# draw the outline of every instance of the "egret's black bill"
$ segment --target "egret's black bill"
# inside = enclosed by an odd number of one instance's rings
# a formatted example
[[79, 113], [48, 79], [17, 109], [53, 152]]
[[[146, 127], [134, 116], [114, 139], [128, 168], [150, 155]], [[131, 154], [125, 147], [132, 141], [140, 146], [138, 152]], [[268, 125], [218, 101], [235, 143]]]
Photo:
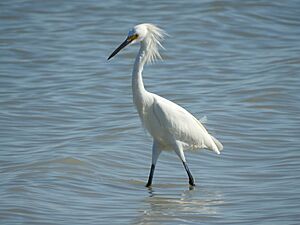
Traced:
[[126, 39], [113, 53], [109, 56], [107, 60], [111, 59], [113, 57], [121, 50], [125, 47], [132, 42], [132, 40]]

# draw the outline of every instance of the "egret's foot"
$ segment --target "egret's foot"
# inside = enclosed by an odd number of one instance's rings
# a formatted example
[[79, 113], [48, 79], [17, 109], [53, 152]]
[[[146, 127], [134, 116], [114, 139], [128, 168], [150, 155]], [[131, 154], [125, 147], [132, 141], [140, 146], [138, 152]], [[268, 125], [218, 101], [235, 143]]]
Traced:
[[189, 185], [189, 190], [192, 191], [195, 189], [195, 186], [193, 186]]

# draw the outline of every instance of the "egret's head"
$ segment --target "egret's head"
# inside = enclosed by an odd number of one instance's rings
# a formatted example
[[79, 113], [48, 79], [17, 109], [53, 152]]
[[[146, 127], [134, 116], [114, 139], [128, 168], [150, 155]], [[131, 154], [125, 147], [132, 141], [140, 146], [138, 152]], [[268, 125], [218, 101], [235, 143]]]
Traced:
[[133, 28], [129, 30], [128, 34], [127, 39], [131, 40], [131, 42], [132, 44], [137, 43], [143, 41], [146, 37], [148, 33], [147, 26], [144, 24], [139, 24], [141, 25], [137, 25]]
[[108, 60], [117, 54], [120, 50], [124, 48], [128, 45], [141, 42], [145, 44], [145, 47], [147, 51], [146, 60], [151, 62], [155, 60], [157, 58], [161, 58], [161, 57], [158, 51], [158, 46], [162, 47], [161, 43], [160, 43], [163, 39], [165, 32], [156, 26], [152, 24], [145, 23], [143, 24], [136, 25], [136, 26], [129, 30], [128, 35], [125, 41], [108, 57]]

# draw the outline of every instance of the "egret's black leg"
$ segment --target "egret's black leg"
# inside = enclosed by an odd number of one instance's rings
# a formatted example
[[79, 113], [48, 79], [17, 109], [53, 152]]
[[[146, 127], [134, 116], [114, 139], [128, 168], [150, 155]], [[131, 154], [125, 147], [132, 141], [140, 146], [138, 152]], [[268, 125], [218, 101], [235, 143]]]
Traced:
[[155, 168], [156, 163], [159, 156], [161, 152], [161, 147], [158, 142], [157, 143], [154, 139], [152, 149], [152, 162], [149, 176], [148, 181], [146, 185], [146, 187], [150, 187], [152, 185], [152, 181]]
[[186, 163], [186, 162], [183, 161], [183, 164], [186, 171], [188, 175], [189, 179], [189, 183], [191, 186], [195, 186], [194, 180], [192, 175]]
[[152, 183], [153, 176], [155, 168], [155, 165], [153, 164], [152, 163], [149, 176], [148, 181], [146, 185], [146, 187], [150, 187]]

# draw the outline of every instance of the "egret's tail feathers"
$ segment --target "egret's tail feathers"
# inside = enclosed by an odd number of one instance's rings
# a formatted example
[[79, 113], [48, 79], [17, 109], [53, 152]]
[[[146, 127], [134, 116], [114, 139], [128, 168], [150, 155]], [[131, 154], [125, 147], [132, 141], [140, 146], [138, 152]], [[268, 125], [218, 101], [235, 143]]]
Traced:
[[214, 137], [211, 135], [211, 137], [215, 144], [218, 149], [219, 154], [218, 152], [219, 155], [221, 150], [222, 151], [223, 150], [223, 146], [220, 141], [219, 141]]

